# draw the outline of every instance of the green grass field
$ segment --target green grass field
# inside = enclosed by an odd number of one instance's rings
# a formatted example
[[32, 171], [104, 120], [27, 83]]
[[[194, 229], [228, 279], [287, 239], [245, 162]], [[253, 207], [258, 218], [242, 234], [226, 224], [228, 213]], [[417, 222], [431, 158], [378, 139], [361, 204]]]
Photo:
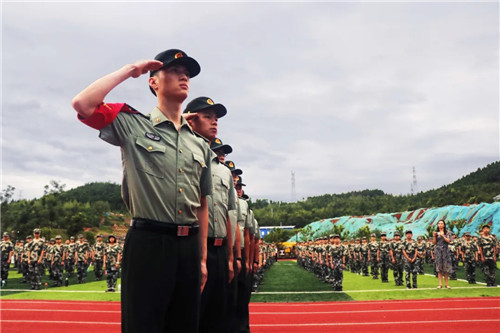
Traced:
[[[279, 261], [267, 272], [257, 293], [252, 294], [252, 302], [294, 302], [327, 301], [370, 300], [415, 299], [461, 297], [471, 297], [500, 296], [500, 288], [489, 288], [481, 284], [471, 285], [465, 281], [455, 280], [450, 281], [451, 290], [437, 289], [438, 280], [435, 276], [423, 275], [418, 275], [418, 289], [407, 290], [405, 286], [395, 287], [391, 269], [389, 273], [389, 283], [383, 283], [379, 280], [374, 280], [371, 276], [365, 277], [350, 272], [344, 271], [343, 292], [333, 292], [329, 285], [321, 282], [312, 274], [298, 266], [295, 261]], [[478, 272], [477, 277], [479, 281], [484, 281], [483, 274]], [[429, 272], [432, 273], [432, 268], [428, 267]], [[460, 279], [463, 274], [457, 274]]]
[[[418, 289], [408, 290], [404, 287], [395, 287], [391, 271], [389, 271], [389, 283], [383, 283], [379, 280], [374, 280], [370, 277], [365, 277], [349, 272], [344, 272], [343, 292], [334, 292], [329, 285], [321, 282], [312, 274], [298, 266], [295, 261], [279, 261], [265, 274], [263, 282], [258, 291], [252, 295], [251, 302], [299, 302], [322, 301], [375, 300], [407, 299], [500, 296], [500, 288], [488, 288], [481, 284], [471, 285], [464, 281], [456, 280], [450, 282], [451, 290], [437, 290], [438, 279], [431, 275], [418, 275]], [[106, 293], [106, 280], [96, 281], [93, 271], [88, 272], [87, 282], [83, 284], [76, 284], [76, 277], [71, 277], [69, 287], [51, 287], [52, 281], [46, 276], [42, 277], [42, 291], [31, 291], [29, 285], [21, 282], [22, 276], [11, 268], [7, 285], [2, 289], [0, 297], [4, 299], [72, 300], [95, 301], [120, 301], [120, 293]], [[482, 274], [478, 269], [477, 274], [478, 281], [485, 281]], [[457, 274], [459, 279], [463, 278], [463, 269], [461, 266]], [[432, 274], [432, 268], [428, 265], [426, 272]], [[497, 274], [497, 283], [500, 282], [500, 274]], [[116, 284], [120, 285], [120, 278]]]

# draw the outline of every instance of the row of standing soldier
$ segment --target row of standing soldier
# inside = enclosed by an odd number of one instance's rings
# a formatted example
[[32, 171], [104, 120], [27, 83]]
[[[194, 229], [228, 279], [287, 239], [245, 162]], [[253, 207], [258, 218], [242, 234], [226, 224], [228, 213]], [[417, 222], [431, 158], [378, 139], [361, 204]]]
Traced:
[[[403, 286], [403, 272], [405, 272], [406, 288], [417, 288], [417, 275], [424, 275], [424, 262], [434, 266], [434, 245], [430, 239], [426, 242], [421, 235], [417, 237], [417, 241], [413, 241], [411, 229], [405, 232], [405, 240], [401, 241], [399, 232], [394, 232], [394, 239], [388, 240], [385, 233], [381, 233], [381, 239], [377, 242], [376, 235], [372, 233], [370, 243], [367, 238], [346, 240], [342, 244], [339, 235], [332, 235], [320, 238], [315, 241], [304, 242], [297, 244], [296, 249], [298, 264], [316, 275], [321, 280], [331, 284], [335, 291], [342, 291], [343, 271], [348, 270], [359, 275], [368, 276], [370, 272], [373, 279], [378, 279], [380, 274], [382, 282], [388, 283], [388, 270], [393, 269], [393, 275], [396, 286]], [[467, 281], [471, 284], [476, 284], [476, 279], [475, 271], [478, 264], [484, 271], [484, 264], [485, 260], [481, 260], [481, 253], [485, 254], [486, 260], [496, 256], [483, 236], [472, 238], [470, 233], [466, 232], [460, 240], [454, 235], [449, 247], [453, 269], [449, 279], [455, 279], [459, 261], [463, 262]], [[488, 284], [494, 284], [491, 280]], [[500, 243], [496, 242], [497, 248]]]

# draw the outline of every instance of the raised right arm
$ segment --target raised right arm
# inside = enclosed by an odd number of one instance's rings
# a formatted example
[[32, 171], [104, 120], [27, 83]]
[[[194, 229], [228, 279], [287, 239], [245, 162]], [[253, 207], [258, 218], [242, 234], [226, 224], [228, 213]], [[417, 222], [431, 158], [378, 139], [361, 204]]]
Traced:
[[114, 88], [122, 82], [131, 77], [136, 78], [143, 74], [144, 74], [151, 70], [157, 70], [163, 66], [162, 62], [155, 60], [144, 60], [126, 65], [120, 69], [105, 76], [95, 81], [73, 98], [72, 103], [73, 107], [83, 119], [91, 116], [96, 108], [102, 103], [106, 95]]

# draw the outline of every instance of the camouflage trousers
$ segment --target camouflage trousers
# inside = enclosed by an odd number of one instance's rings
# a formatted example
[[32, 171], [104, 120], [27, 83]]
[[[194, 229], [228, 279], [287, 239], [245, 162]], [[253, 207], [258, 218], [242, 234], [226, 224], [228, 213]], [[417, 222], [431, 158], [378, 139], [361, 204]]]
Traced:
[[372, 255], [370, 261], [371, 265], [370, 269], [373, 279], [378, 279], [379, 271], [379, 264], [376, 255]]
[[51, 270], [55, 285], [60, 286], [62, 285], [63, 269], [63, 265], [61, 265], [61, 261], [59, 260], [55, 260], [51, 266]]
[[83, 261], [78, 261], [77, 264], [77, 275], [78, 281], [79, 283], [83, 283], [87, 274], [87, 264]]
[[[118, 269], [117, 269], [115, 267], [107, 269], [107, 283], [108, 289], [115, 289], [118, 276]], [[110, 263], [109, 267], [112, 267]]]
[[1, 280], [7, 280], [8, 276], [8, 272], [10, 267], [10, 263], [8, 260], [8, 258], [2, 258], [1, 265], [0, 264], [1, 276]]
[[380, 267], [381, 281], [384, 282], [388, 282], [388, 273], [390, 265], [390, 260], [388, 254], [386, 257], [382, 256], [380, 262]]
[[449, 273], [449, 278], [453, 280], [456, 280], [457, 278], [456, 272], [458, 268], [458, 260], [455, 253], [450, 254], [452, 261], [452, 270], [450, 274]]
[[485, 278], [487, 285], [495, 285], [496, 265], [495, 260], [493, 259], [485, 259], [482, 269], [485, 276]]
[[475, 283], [476, 281], [476, 262], [472, 260], [465, 260], [464, 265], [464, 269], [466, 274], [466, 278], [469, 283]]
[[96, 259], [94, 262], [94, 270], [95, 276], [97, 280], [101, 280], [103, 275], [103, 263], [102, 259]]
[[396, 261], [392, 266], [395, 283], [396, 286], [400, 286], [403, 285], [403, 274], [404, 266], [403, 262], [401, 258], [396, 258], [395, 261]]
[[365, 276], [369, 276], [368, 265], [369, 260], [368, 259], [368, 255], [362, 255], [361, 258], [361, 267], [362, 275]]
[[[417, 288], [417, 277], [418, 271], [417, 267], [416, 262], [412, 263], [407, 260], [405, 260], [404, 267], [405, 273], [406, 287], [411, 288], [413, 283], [413, 288]], [[410, 280], [411, 277], [411, 282]]]
[[332, 286], [336, 291], [342, 291], [343, 273], [342, 260], [343, 259], [339, 258], [337, 259], [333, 259], [333, 268], [332, 273], [333, 277]]
[[42, 265], [37, 262], [31, 262], [28, 266], [29, 273], [28, 271], [28, 273], [32, 289], [39, 289], [41, 285], [41, 273], [42, 267], [40, 266]]
[[416, 267], [418, 275], [419, 274], [424, 274], [424, 265], [425, 257], [417, 257], [416, 261], [415, 262]]
[[65, 262], [65, 269], [69, 276], [72, 276], [74, 273], [74, 269], [75, 263], [74, 259], [66, 259]]

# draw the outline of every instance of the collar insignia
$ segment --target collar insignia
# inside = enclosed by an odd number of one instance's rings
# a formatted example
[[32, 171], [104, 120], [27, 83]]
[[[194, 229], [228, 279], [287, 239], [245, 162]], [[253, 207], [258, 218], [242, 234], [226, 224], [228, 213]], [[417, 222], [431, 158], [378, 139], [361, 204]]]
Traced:
[[161, 137], [153, 133], [149, 133], [147, 132], [146, 131], [145, 136], [148, 138], [155, 141], [160, 141], [161, 139]]

